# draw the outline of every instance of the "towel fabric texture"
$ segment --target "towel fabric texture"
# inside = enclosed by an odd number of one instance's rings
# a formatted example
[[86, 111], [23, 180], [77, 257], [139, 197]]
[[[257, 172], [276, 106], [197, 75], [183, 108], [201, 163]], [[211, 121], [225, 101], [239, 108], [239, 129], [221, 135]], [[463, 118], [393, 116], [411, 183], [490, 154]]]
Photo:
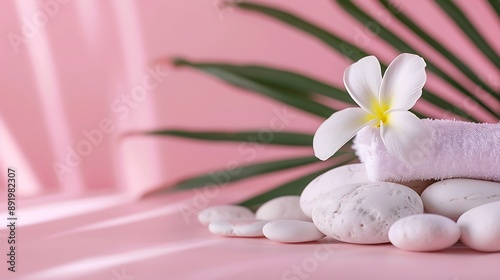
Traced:
[[433, 179], [437, 180], [453, 178], [467, 178], [494, 181], [500, 181], [500, 124], [483, 124], [446, 120], [437, 120], [423, 119], [422, 121], [432, 129], [432, 138], [422, 143], [416, 143], [419, 148], [412, 152], [408, 163], [403, 163], [389, 153], [385, 147], [380, 136], [379, 128], [368, 127], [361, 130], [355, 138], [353, 147], [357, 155], [366, 167], [368, 178], [373, 181], [391, 181], [400, 182], [416, 180], [426, 180]]

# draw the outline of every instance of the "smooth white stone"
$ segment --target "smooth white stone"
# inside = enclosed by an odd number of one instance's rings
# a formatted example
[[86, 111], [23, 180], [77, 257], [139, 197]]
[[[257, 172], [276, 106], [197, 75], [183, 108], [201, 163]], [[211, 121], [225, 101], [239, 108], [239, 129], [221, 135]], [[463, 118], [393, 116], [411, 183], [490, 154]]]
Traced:
[[269, 222], [264, 226], [263, 231], [265, 237], [271, 240], [286, 243], [297, 243], [315, 241], [320, 239], [326, 236], [318, 230], [312, 222], [293, 220], [275, 220], [270, 222]]
[[443, 216], [432, 214], [419, 214], [403, 218], [397, 221], [390, 227], [388, 235], [391, 243], [395, 246], [401, 249], [411, 251], [435, 251], [447, 248], [455, 244], [460, 239], [460, 227], [452, 220]]
[[207, 208], [203, 210], [198, 213], [198, 219], [201, 224], [206, 225], [216, 220], [225, 219], [230, 219], [245, 218], [250, 219], [255, 217], [254, 213], [249, 209], [242, 206], [232, 205], [218, 205]]
[[360, 163], [358, 164], [351, 164], [338, 167], [331, 170], [317, 177], [306, 186], [300, 196], [300, 206], [302, 210], [308, 217], [312, 217], [312, 211], [318, 200], [322, 199], [325, 194], [336, 188], [352, 184], [369, 182], [364, 165]]
[[222, 236], [239, 237], [258, 237], [263, 236], [263, 227], [268, 221], [261, 220], [255, 219], [230, 219], [226, 220], [217, 220], [210, 223], [208, 228], [210, 232], [216, 235]]
[[491, 252], [500, 252], [500, 202], [493, 202], [491, 203], [485, 204], [472, 209], [460, 216], [457, 222], [460, 228], [461, 232], [460, 240], [467, 246], [478, 251]]
[[[302, 210], [307, 216], [312, 217], [312, 211], [317, 201], [322, 199], [326, 193], [330, 192], [336, 188], [348, 185], [360, 183], [369, 183], [370, 181], [368, 178], [365, 166], [361, 163], [356, 164], [351, 164], [338, 167], [331, 170], [317, 177], [306, 186], [300, 196], [300, 206]], [[420, 194], [431, 184], [436, 181], [430, 180], [425, 181], [396, 182], [399, 184], [404, 185], [414, 190], [419, 194]]]
[[396, 221], [407, 216], [423, 213], [423, 205], [421, 199], [415, 191], [405, 186], [399, 184], [387, 182], [375, 182], [373, 183], [365, 183], [355, 184], [337, 188], [325, 195], [325, 198], [318, 202], [314, 208], [312, 217], [314, 223], [319, 230], [328, 236], [344, 242], [363, 244], [373, 244], [389, 242], [388, 233], [390, 226]]
[[308, 216], [304, 214], [300, 207], [300, 200], [299, 196], [282, 196], [270, 200], [265, 203], [259, 207], [255, 214], [257, 219], [268, 220], [295, 220], [312, 221]]
[[475, 207], [488, 203], [496, 201], [500, 201], [500, 183], [479, 180], [465, 179], [450, 179], [437, 182], [425, 189], [421, 196], [424, 204], [425, 212], [442, 215], [456, 221], [463, 213]]

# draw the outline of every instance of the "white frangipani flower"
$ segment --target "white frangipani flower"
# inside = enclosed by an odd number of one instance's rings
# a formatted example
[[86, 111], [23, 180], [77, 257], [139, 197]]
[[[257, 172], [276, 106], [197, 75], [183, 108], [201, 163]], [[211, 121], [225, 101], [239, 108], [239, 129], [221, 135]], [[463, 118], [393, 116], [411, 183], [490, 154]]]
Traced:
[[351, 65], [345, 70], [343, 79], [346, 89], [353, 100], [358, 104], [360, 108], [349, 108], [336, 112], [321, 124], [314, 136], [313, 146], [316, 156], [322, 160], [326, 160], [334, 154], [346, 143], [356, 135], [358, 131], [367, 126], [380, 127], [380, 132], [383, 143], [389, 152], [402, 161], [409, 162], [411, 153], [418, 148], [417, 144], [429, 139], [432, 132], [418, 117], [408, 111], [421, 96], [423, 87], [426, 81], [425, 62], [420, 56], [404, 53], [395, 58], [386, 71], [382, 79], [380, 64], [376, 57], [372, 56], [365, 57]]

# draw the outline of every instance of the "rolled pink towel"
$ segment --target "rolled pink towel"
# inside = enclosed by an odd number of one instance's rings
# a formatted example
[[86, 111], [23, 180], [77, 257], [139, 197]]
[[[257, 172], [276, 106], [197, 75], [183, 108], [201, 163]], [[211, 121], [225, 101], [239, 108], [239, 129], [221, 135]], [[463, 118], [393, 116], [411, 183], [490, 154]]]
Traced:
[[379, 129], [374, 127], [367, 127], [359, 131], [354, 141], [354, 148], [358, 157], [365, 164], [369, 179], [373, 181], [403, 181], [456, 178], [467, 178], [500, 181], [500, 124], [481, 124], [447, 120], [435, 120], [423, 119], [422, 121], [432, 129], [432, 139], [422, 143], [416, 143], [420, 147], [411, 154], [409, 163], [403, 163], [387, 152], [381, 138]]

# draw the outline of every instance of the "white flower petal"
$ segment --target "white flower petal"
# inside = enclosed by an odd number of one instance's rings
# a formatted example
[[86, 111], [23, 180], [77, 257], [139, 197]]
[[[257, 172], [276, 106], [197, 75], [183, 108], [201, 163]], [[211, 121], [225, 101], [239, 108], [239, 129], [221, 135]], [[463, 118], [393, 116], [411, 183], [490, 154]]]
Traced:
[[362, 108], [347, 108], [333, 114], [326, 120], [322, 123], [315, 133], [313, 141], [313, 146], [316, 157], [322, 160], [326, 160], [334, 154], [346, 143], [361, 129], [366, 126], [371, 124], [375, 124], [377, 120], [372, 120], [368, 119], [368, 114]]
[[389, 153], [390, 153], [403, 162], [417, 166], [419, 160], [427, 156], [429, 152], [428, 148], [432, 138], [432, 130], [416, 116], [410, 112], [406, 111], [393, 111], [388, 114], [387, 122], [381, 125], [381, 135], [383, 142]]
[[374, 111], [372, 109], [374, 102], [378, 102], [378, 93], [382, 80], [380, 64], [375, 56], [368, 56], [363, 58], [346, 68], [344, 72], [343, 80], [346, 88], [352, 99], [362, 108], [369, 112]]
[[422, 95], [422, 89], [426, 81], [426, 77], [425, 68], [426, 64], [424, 60], [419, 56], [412, 54], [403, 53], [394, 59], [387, 69], [381, 82], [379, 99], [381, 104], [391, 110], [408, 110], [413, 107], [416, 102]]

